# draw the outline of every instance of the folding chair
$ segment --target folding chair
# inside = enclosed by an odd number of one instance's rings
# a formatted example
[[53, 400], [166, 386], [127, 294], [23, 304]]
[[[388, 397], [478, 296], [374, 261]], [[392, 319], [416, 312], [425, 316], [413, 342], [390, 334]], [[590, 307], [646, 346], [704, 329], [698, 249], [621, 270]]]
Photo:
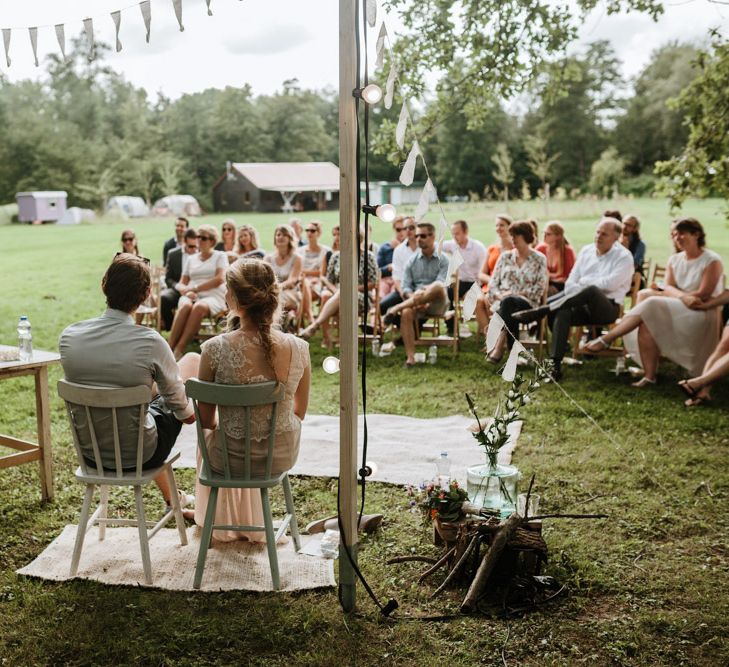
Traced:
[[151, 292], [149, 301], [149, 305], [145, 304], [141, 305], [137, 310], [138, 323], [160, 331], [161, 329], [161, 300], [160, 296], [161, 290], [161, 285], [164, 281], [165, 267], [154, 265], [151, 269]]

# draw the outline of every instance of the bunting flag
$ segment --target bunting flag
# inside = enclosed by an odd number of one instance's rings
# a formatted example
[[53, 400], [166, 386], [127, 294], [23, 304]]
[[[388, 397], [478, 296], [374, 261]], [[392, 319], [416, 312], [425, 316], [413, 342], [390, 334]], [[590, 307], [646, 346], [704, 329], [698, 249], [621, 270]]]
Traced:
[[474, 282], [469, 289], [463, 299], [462, 312], [462, 318], [463, 322], [468, 322], [473, 316], [475, 312], [477, 302], [482, 293], [481, 288], [478, 282]]
[[435, 189], [430, 178], [428, 178], [419, 198], [419, 202], [414, 213], [414, 217], [416, 221], [423, 221], [424, 216], [428, 213], [431, 195], [435, 190]]
[[151, 23], [151, 0], [143, 0], [139, 4], [145, 27], [146, 31], [146, 42], [149, 43], [150, 41]]
[[376, 23], [377, 7], [376, 0], [367, 0], [366, 5], [366, 16], [367, 22], [370, 27], [374, 27]]
[[179, 24], [180, 32], [184, 32], [184, 27], [182, 21], [182, 0], [172, 0], [173, 5], [174, 9], [175, 15]]
[[4, 47], [6, 58], [7, 67], [10, 67], [11, 61], [9, 54], [10, 43], [11, 37], [11, 29], [9, 28], [2, 29], [3, 37]]
[[511, 382], [514, 380], [518, 363], [519, 353], [527, 351], [518, 340], [513, 342], [513, 345], [506, 364], [501, 374], [504, 381]]
[[488, 352], [492, 351], [496, 345], [501, 332], [505, 325], [504, 321], [496, 311], [492, 316], [489, 322], [486, 335], [486, 348]]
[[211, 8], [211, 1], [213, 0], [206, 0], [207, 10], [208, 17], [213, 15]]
[[394, 90], [395, 84], [397, 77], [397, 69], [394, 63], [391, 67], [386, 84], [386, 91], [384, 101], [384, 105], [386, 109], [390, 109], [392, 106], [394, 94]]
[[403, 150], [408, 120], [408, 112], [406, 103], [403, 103], [400, 114], [395, 133], [396, 143], [399, 149]]
[[65, 45], [65, 29], [63, 24], [55, 24], [55, 32], [62, 56], [64, 61], [66, 60]]
[[121, 12], [122, 11], [118, 10], [111, 13], [111, 17], [113, 22], [115, 26], [115, 32], [116, 52], [120, 52], [122, 49], [122, 45], [120, 41], [119, 36], [121, 16]]
[[385, 44], [385, 40], [387, 36], [387, 31], [385, 23], [383, 22], [380, 29], [376, 42], [376, 56], [375, 69], [380, 70], [383, 66], [384, 62]]
[[35, 66], [38, 67], [39, 65], [39, 61], [37, 55], [37, 47], [38, 31], [37, 27], [28, 27], [29, 35], [33, 53]]
[[83, 24], [89, 46], [88, 60], [93, 60], [94, 56], [94, 46], [93, 23], [93, 18], [88, 18], [83, 20]]
[[464, 262], [463, 256], [457, 248], [450, 254], [448, 270], [449, 283], [452, 282], [452, 278], [460, 267]]
[[401, 172], [399, 179], [402, 184], [406, 186], [410, 186], [414, 179], [414, 174], [418, 155], [420, 154], [419, 146], [417, 141], [415, 141]]

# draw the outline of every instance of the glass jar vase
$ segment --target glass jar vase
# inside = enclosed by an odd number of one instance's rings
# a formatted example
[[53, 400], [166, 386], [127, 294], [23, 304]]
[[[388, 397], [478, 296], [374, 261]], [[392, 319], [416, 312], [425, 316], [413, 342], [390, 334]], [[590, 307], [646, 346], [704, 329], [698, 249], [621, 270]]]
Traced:
[[501, 518], [506, 518], [515, 511], [518, 492], [519, 471], [516, 467], [511, 465], [487, 463], [467, 468], [467, 493], [472, 504], [499, 511]]

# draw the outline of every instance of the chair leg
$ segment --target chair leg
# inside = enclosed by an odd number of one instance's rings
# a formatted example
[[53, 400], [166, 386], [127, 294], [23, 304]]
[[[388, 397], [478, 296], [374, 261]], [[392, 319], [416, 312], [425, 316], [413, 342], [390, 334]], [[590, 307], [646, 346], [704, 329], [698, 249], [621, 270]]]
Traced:
[[152, 572], [147, 529], [143, 501], [142, 487], [139, 485], [134, 485], [137, 514], [137, 521], [141, 552], [145, 582], [148, 586], [153, 583]]
[[99, 534], [98, 532], [99, 541], [103, 541], [105, 539], [106, 527], [106, 523], [104, 520], [108, 518], [108, 509], [109, 487], [103, 484], [100, 488], [100, 512], [98, 520], [99, 526]]
[[76, 536], [70, 569], [70, 576], [75, 577], [77, 573], [82, 549], [86, 533], [90, 507], [92, 501], [95, 488], [94, 484], [87, 484]]
[[273, 527], [273, 521], [268, 493], [268, 489], [262, 487], [260, 490], [263, 509], [263, 514], [265, 529], [268, 554], [274, 590], [278, 591], [280, 588], [280, 580], [277, 556], [275, 534]]
[[180, 538], [180, 543], [183, 547], [188, 544], [184, 518], [182, 514], [182, 510], [180, 504], [178, 490], [176, 484], [174, 473], [170, 464], [166, 465], [166, 471], [168, 478], [171, 495], [171, 499], [174, 517]]
[[291, 517], [289, 525], [296, 552], [298, 552], [301, 548], [300, 539], [294, 505], [292, 491], [288, 474], [286, 474], [282, 480], [282, 484], [284, 492], [286, 508], [287, 512]]
[[218, 497], [218, 487], [212, 487], [210, 491], [205, 519], [200, 540], [200, 544], [193, 585], [194, 590], [200, 588], [206, 560], [207, 552], [211, 541]]

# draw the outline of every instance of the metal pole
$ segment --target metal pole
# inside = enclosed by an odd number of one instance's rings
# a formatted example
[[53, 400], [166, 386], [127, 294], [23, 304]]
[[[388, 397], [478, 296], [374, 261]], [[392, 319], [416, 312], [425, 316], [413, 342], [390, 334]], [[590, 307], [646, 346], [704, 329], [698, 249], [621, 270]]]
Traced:
[[[352, 93], [357, 83], [355, 30], [355, 0], [339, 0], [339, 157], [340, 179], [340, 250], [341, 254], [339, 319], [340, 345], [340, 508], [345, 540], [355, 564], [357, 557], [357, 402], [358, 398], [357, 383], [357, 310], [358, 304], [357, 293], [358, 255], [356, 226], [359, 201], [359, 184], [356, 179], [356, 103]], [[356, 602], [356, 581], [354, 569], [342, 547], [340, 547], [339, 568], [340, 599], [346, 612], [354, 611]]]

